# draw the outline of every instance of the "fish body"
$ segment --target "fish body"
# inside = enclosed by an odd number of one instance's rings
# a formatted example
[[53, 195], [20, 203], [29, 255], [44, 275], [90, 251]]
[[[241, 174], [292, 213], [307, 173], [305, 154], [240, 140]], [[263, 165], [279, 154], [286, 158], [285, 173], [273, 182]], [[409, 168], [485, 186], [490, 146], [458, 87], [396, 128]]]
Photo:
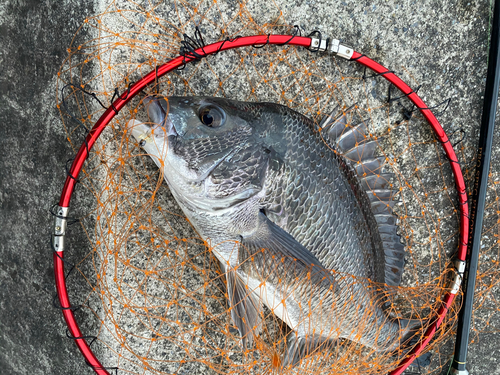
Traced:
[[283, 361], [284, 366], [293, 365], [320, 346], [344, 338], [383, 352], [393, 350], [406, 340], [418, 323], [390, 317], [382, 307], [384, 284], [399, 285], [403, 267], [404, 247], [400, 242], [391, 208], [394, 203], [386, 174], [382, 174], [383, 159], [374, 157], [375, 144], [365, 137], [366, 123], [349, 128], [345, 116], [325, 118], [319, 128], [312, 120], [286, 107], [270, 103], [253, 103], [206, 97], [147, 97], [145, 101], [152, 127], [134, 120], [128, 123], [132, 133], [164, 173], [165, 179], [181, 208], [203, 239], [207, 241], [226, 272], [231, 315], [242, 336], [243, 345], [250, 345], [261, 329], [262, 303], [296, 332], [287, 342], [288, 348]]

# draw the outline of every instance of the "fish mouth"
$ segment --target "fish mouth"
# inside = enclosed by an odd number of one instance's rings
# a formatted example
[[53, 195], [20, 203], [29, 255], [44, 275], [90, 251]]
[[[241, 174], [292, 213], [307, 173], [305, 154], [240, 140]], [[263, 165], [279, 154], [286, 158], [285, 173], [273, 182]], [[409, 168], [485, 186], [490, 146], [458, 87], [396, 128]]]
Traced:
[[150, 142], [151, 134], [151, 126], [148, 125], [143, 122], [140, 121], [135, 119], [131, 119], [127, 124], [126, 127], [127, 129], [132, 135], [139, 143], [144, 142]]
[[[169, 106], [168, 105], [168, 101], [154, 96], [147, 96], [143, 101], [144, 106], [146, 107], [149, 118], [151, 119], [154, 125], [151, 126], [151, 128], [156, 130], [158, 128], [168, 136], [178, 136], [178, 133], [171, 119]], [[167, 109], [164, 108], [161, 103], [162, 101], [167, 103]]]
[[178, 135], [176, 131], [175, 127], [172, 122], [167, 119], [164, 121], [164, 125], [160, 124], [150, 124], [140, 121], [136, 119], [131, 119], [126, 126], [127, 129], [131, 134], [139, 143], [141, 147], [148, 143], [152, 143], [154, 137], [159, 137], [168, 136], [168, 138], [172, 140], [176, 139]]

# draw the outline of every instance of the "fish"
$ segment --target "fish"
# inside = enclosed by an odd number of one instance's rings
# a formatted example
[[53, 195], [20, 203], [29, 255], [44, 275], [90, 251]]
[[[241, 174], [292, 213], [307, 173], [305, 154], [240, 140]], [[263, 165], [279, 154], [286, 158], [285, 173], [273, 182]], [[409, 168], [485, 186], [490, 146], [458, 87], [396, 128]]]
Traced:
[[350, 126], [348, 110], [326, 116], [319, 124], [290, 108], [274, 103], [246, 102], [214, 97], [172, 97], [148, 96], [143, 101], [149, 121], [129, 120], [127, 130], [162, 171], [168, 187], [190, 222], [210, 247], [225, 273], [232, 321], [240, 333], [242, 347], [250, 347], [263, 328], [264, 304], [294, 332], [287, 338], [281, 366], [293, 367], [311, 354], [344, 340], [349, 340], [379, 352], [393, 352], [409, 341], [421, 327], [421, 321], [393, 316], [384, 306], [390, 300], [391, 288], [400, 284], [404, 266], [405, 247], [397, 231], [397, 218], [392, 209], [396, 200], [390, 183], [392, 175], [384, 171], [385, 157], [374, 156], [377, 144], [367, 136], [367, 120]]

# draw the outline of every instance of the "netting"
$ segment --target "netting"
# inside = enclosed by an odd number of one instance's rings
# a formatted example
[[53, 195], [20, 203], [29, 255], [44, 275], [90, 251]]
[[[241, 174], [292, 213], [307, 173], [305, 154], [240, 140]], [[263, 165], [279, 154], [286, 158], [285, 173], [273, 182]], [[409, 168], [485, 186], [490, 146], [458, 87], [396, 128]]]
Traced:
[[[80, 219], [70, 230], [83, 232], [86, 243], [67, 241], [67, 261], [76, 265], [67, 282], [70, 295], [83, 334], [91, 336], [92, 349], [103, 365], [118, 373], [143, 374], [204, 373], [208, 374], [297, 373], [384, 374], [395, 368], [422, 336], [441, 306], [455, 272], [452, 257], [459, 244], [460, 209], [450, 164], [430, 126], [409, 101], [380, 76], [370, 74], [352, 62], [285, 44], [280, 46], [253, 46], [224, 51], [198, 61], [157, 79], [117, 114], [95, 143], [83, 169], [72, 201], [71, 215]], [[282, 103], [319, 123], [326, 114], [347, 115], [346, 131], [365, 120], [368, 138], [376, 142], [378, 155], [384, 157], [387, 182], [396, 191], [394, 211], [398, 218], [398, 231], [406, 247], [406, 263], [401, 286], [394, 287], [384, 308], [386, 316], [420, 320], [422, 328], [411, 343], [394, 350], [384, 350], [383, 339], [371, 347], [359, 344], [359, 340], [340, 339], [312, 351], [298, 366], [282, 368], [285, 347], [295, 334], [271, 309], [264, 308], [262, 328], [251, 347], [242, 348], [240, 334], [231, 319], [225, 275], [211, 250], [214, 245], [203, 240], [191, 226], [164, 182], [164, 176], [126, 128], [130, 120], [150, 122], [142, 102], [146, 96], [217, 96], [244, 101]], [[272, 3], [267, 14], [277, 15], [272, 23], [264, 23], [255, 16], [252, 2], [232, 5], [214, 0], [197, 3], [181, 1], [163, 4], [112, 3], [101, 15], [85, 20], [68, 51], [69, 55], [60, 70], [58, 86], [58, 105], [70, 144], [77, 151], [89, 130], [117, 96], [126, 97], [129, 85], [181, 53], [203, 45], [204, 41], [230, 40], [239, 36], [296, 33]], [[488, 198], [476, 310], [488, 313], [475, 314], [474, 332], [497, 332], [499, 305], [495, 297], [499, 260], [499, 201], [497, 190], [500, 176], [491, 174]], [[418, 373], [438, 373], [452, 354], [448, 342], [452, 336], [460, 303], [454, 303], [426, 351], [432, 352], [432, 366], [414, 370]], [[351, 337], [365, 337], [368, 332], [382, 336], [381, 329], [372, 323], [370, 310], [347, 310], [342, 306], [333, 306], [323, 321], [335, 321], [336, 326], [355, 324]], [[331, 270], [345, 293], [355, 299], [360, 290], [386, 290], [383, 286]], [[279, 280], [287, 291], [301, 288], [331, 304], [331, 299], [312, 278], [293, 282], [285, 276]], [[462, 163], [472, 156], [459, 134], [451, 137]], [[264, 259], [267, 274], [274, 275], [284, 259]], [[313, 328], [326, 336], [336, 337], [327, 325]], [[403, 69], [399, 77], [417, 87], [409, 72]], [[241, 264], [256, 262], [254, 253]], [[381, 297], [375, 302], [381, 305], [387, 300]], [[471, 173], [464, 162], [464, 174]], [[445, 104], [434, 111], [445, 110]]]

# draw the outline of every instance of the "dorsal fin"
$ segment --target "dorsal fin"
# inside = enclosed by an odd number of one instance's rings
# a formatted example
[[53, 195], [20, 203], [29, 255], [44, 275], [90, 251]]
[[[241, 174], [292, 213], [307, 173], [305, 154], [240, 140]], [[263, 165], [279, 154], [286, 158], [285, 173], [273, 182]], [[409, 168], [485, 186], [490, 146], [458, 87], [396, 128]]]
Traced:
[[350, 150], [357, 146], [366, 142], [367, 138], [365, 134], [366, 128], [366, 123], [362, 122], [356, 126], [352, 128], [348, 128], [336, 139], [336, 143], [339, 149], [344, 150]]
[[367, 126], [370, 120], [365, 120], [353, 126], [349, 124], [347, 116], [348, 110], [341, 115], [336, 117], [334, 115], [326, 116], [320, 124], [320, 130], [326, 134], [325, 138], [330, 144], [343, 158], [348, 169], [347, 173], [356, 177], [361, 193], [354, 189], [369, 225], [378, 229], [371, 234], [376, 237], [373, 241], [375, 247], [380, 246], [379, 252], [383, 253], [384, 262], [379, 263], [379, 267], [383, 264], [384, 270], [375, 270], [377, 275], [383, 272], [383, 281], [390, 286], [396, 286], [400, 283], [404, 265], [405, 248], [397, 231], [397, 219], [392, 210], [395, 203], [394, 197], [395, 193], [391, 183], [392, 173], [384, 173], [383, 168], [386, 161], [384, 157], [374, 157], [378, 145], [367, 136]]
[[336, 139], [345, 129], [347, 125], [346, 117], [342, 116], [337, 119], [335, 118], [335, 114], [338, 108], [335, 108], [329, 116], [325, 116], [319, 125], [319, 129], [326, 134], [328, 138], [332, 139]]
[[380, 173], [381, 169], [385, 162], [385, 157], [377, 157], [371, 160], [369, 159], [363, 160], [363, 162], [359, 161], [353, 165], [358, 175], [365, 177], [368, 175], [373, 174]]

